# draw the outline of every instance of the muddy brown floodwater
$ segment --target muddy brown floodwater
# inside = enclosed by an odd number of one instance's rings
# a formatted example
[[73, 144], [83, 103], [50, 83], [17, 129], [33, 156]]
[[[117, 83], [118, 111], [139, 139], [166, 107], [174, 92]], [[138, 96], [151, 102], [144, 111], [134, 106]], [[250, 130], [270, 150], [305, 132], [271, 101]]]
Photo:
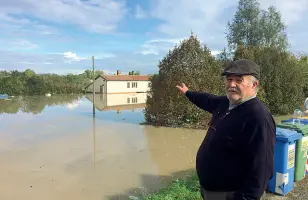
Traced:
[[[173, 128], [157, 128], [138, 124], [144, 121], [142, 112], [145, 100], [143, 95], [138, 96], [138, 104], [127, 104], [127, 98], [136, 98], [131, 95], [107, 96], [96, 95], [96, 117], [92, 118], [92, 95], [80, 96], [23, 97], [0, 102], [0, 199], [21, 200], [27, 199], [36, 200], [67, 200], [71, 199], [78, 200], [96, 200], [127, 199], [140, 193], [150, 192], [165, 186], [165, 181], [171, 178], [180, 178], [189, 170], [195, 167], [195, 154], [205, 134], [205, 131]], [[117, 99], [117, 104], [112, 103]]]

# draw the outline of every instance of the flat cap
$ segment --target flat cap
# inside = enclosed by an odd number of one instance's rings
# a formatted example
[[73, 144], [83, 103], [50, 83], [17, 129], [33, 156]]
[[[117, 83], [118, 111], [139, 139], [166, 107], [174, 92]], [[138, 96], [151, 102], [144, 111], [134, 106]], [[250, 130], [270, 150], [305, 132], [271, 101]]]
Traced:
[[222, 74], [221, 74], [222, 76], [231, 75], [251, 75], [257, 78], [258, 80], [260, 77], [260, 66], [254, 62], [250, 60], [244, 59], [239, 59], [241, 60], [232, 61], [226, 65], [226, 66]]

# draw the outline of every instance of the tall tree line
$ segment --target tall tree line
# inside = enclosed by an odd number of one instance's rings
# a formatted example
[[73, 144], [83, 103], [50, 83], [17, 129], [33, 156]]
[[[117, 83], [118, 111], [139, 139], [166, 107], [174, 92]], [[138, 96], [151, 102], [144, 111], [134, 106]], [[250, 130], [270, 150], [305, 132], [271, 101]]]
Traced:
[[[32, 70], [28, 69], [24, 71], [12, 70], [14, 71], [0, 71], [0, 94], [17, 95], [43, 95], [47, 93], [58, 94], [75, 94], [82, 93], [85, 86], [89, 84], [93, 78], [93, 74], [91, 70], [87, 70], [83, 73], [77, 75], [71, 74], [66, 75], [48, 74], [37, 74]], [[95, 76], [104, 72], [100, 70], [95, 71]]]

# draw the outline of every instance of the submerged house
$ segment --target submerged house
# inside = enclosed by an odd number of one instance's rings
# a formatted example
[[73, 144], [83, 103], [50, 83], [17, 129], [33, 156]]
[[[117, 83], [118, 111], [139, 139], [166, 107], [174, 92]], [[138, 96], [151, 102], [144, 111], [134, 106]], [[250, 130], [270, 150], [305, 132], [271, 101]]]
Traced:
[[[116, 75], [105, 75], [103, 74], [96, 77], [94, 83], [95, 81], [95, 93], [102, 94], [118, 94], [139, 93], [146, 93], [151, 90], [150, 89], [151, 87], [150, 76], [144, 75], [121, 75], [120, 71], [118, 69]], [[92, 93], [93, 91], [93, 83], [92, 83], [85, 87], [85, 91], [88, 93]]]

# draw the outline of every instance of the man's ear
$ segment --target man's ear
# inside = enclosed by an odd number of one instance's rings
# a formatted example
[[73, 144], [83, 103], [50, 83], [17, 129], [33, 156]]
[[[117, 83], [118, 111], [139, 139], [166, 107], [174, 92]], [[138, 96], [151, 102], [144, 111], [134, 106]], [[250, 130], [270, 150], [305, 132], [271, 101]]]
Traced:
[[260, 82], [256, 81], [253, 83], [253, 87], [254, 89], [258, 87], [259, 83]]

